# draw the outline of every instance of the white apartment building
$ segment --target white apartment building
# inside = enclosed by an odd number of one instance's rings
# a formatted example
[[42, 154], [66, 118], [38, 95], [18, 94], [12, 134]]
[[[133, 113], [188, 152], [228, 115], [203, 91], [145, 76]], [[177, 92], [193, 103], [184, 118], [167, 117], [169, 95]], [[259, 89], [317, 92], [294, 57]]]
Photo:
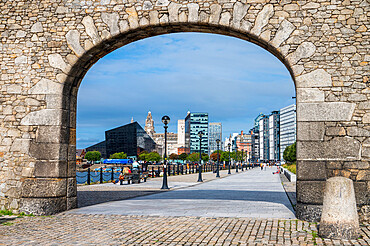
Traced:
[[296, 106], [297, 105], [293, 104], [288, 106], [281, 109], [280, 110], [280, 157], [282, 161], [283, 159], [283, 154], [286, 147], [292, 144], [296, 141]]
[[178, 146], [176, 147], [185, 147], [185, 119], [181, 119], [179, 120], [178, 121], [177, 133], [178, 135], [177, 140], [177, 144]]

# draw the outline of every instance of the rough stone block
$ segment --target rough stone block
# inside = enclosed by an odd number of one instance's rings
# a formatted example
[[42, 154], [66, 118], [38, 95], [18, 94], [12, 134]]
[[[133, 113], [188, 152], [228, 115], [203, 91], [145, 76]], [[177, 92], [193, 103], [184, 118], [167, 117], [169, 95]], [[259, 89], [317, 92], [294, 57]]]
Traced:
[[356, 196], [356, 203], [359, 205], [370, 205], [370, 192], [369, 188], [366, 183], [366, 182], [357, 181], [355, 182], [354, 183], [354, 188]]
[[299, 181], [310, 180], [326, 180], [326, 162], [324, 161], [300, 161], [300, 159], [297, 163], [297, 178]]
[[67, 201], [66, 209], [68, 210], [77, 208], [77, 198], [76, 196], [74, 197], [69, 197], [66, 199]]
[[329, 141], [323, 142], [318, 142], [312, 141], [308, 142], [300, 141], [297, 142], [297, 160], [317, 160], [321, 159], [332, 160], [339, 160], [337, 159], [346, 160], [358, 160], [359, 158], [360, 146], [360, 142], [354, 138], [348, 137], [336, 137]]
[[67, 192], [66, 179], [64, 178], [28, 178], [26, 179], [25, 179], [22, 185], [22, 197], [27, 198], [33, 197], [34, 198], [53, 197], [57, 197], [66, 196]]
[[324, 102], [325, 98], [324, 92], [317, 88], [297, 88], [297, 92], [296, 96], [298, 101], [301, 102]]
[[297, 77], [296, 80], [296, 87], [299, 88], [304, 88], [323, 87], [328, 87], [332, 86], [332, 80], [330, 74], [328, 73], [323, 69], [318, 69], [314, 71]]
[[370, 167], [370, 165], [368, 161], [348, 161], [344, 162], [344, 168], [347, 169], [369, 169]]
[[67, 177], [75, 177], [76, 175], [76, 161], [68, 161], [67, 166], [68, 164], [67, 171]]
[[41, 110], [32, 112], [26, 115], [21, 121], [21, 125], [34, 125], [38, 126], [43, 125], [61, 125], [62, 121], [61, 122], [62, 110], [52, 109], [43, 109]]
[[77, 196], [77, 186], [76, 177], [72, 177], [74, 178], [67, 178], [67, 197], [73, 197]]
[[31, 213], [35, 215], [50, 215], [58, 213], [67, 210], [67, 205], [66, 207], [67, 202], [66, 197], [59, 197], [57, 198], [22, 198], [21, 201], [20, 208], [20, 212], [26, 212], [24, 213], [29, 214]]
[[356, 104], [352, 103], [342, 102], [323, 102], [321, 103], [301, 103], [297, 104], [297, 120], [300, 121], [350, 121], [353, 115], [355, 108]]
[[56, 160], [67, 161], [67, 152], [68, 146], [67, 144], [63, 144], [43, 143], [31, 143], [30, 150], [30, 155], [35, 158], [39, 160]]
[[316, 222], [320, 221], [322, 209], [322, 205], [315, 205], [305, 204], [298, 202], [296, 205], [296, 215], [298, 219], [311, 222]]
[[302, 141], [322, 141], [324, 138], [325, 127], [324, 122], [297, 122], [297, 140]]
[[42, 161], [37, 161], [35, 164], [35, 168], [34, 173], [35, 177], [66, 177], [67, 175], [67, 161], [57, 161], [46, 160]]
[[325, 181], [298, 181], [297, 184], [297, 202], [303, 203], [306, 204], [310, 204], [314, 205], [314, 204], [318, 205], [322, 205], [323, 199], [323, 194], [325, 185]]
[[68, 128], [60, 126], [39, 126], [36, 133], [36, 142], [39, 143], [59, 143], [66, 144], [69, 142], [68, 137]]

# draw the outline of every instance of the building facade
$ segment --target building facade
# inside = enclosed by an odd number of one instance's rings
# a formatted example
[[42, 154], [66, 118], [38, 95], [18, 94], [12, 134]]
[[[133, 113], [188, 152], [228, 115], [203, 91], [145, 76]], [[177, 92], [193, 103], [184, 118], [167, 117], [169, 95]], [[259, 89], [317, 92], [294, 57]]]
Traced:
[[283, 160], [283, 154], [286, 147], [292, 144], [296, 141], [296, 106], [295, 104], [287, 106], [281, 109], [280, 110], [280, 159]]
[[190, 153], [198, 153], [199, 151], [199, 138], [198, 133], [199, 131], [203, 131], [203, 135], [201, 143], [202, 149], [202, 153], [207, 153], [208, 155], [208, 113], [191, 113], [189, 112], [186, 117], [185, 120], [185, 147], [190, 149]]
[[180, 119], [179, 121], [178, 119], [177, 133], [178, 137], [177, 135], [177, 143], [179, 148], [181, 147], [185, 147], [185, 121], [184, 119]]
[[134, 122], [129, 124], [112, 129], [105, 132], [106, 154], [107, 158], [114, 153], [123, 152], [127, 154], [127, 156], [137, 156], [144, 150], [148, 152], [154, 151], [156, 149], [156, 145], [152, 138], [145, 131], [137, 122]]
[[250, 159], [252, 148], [252, 137], [250, 133], [247, 134], [242, 131], [241, 132], [236, 138], [236, 146], [238, 151], [242, 151], [244, 154], [244, 155], [243, 159], [248, 161]]
[[222, 149], [222, 123], [209, 123], [209, 139], [208, 144], [209, 148], [208, 153], [211, 154], [215, 151], [217, 151], [217, 144], [216, 140], [219, 139], [220, 141], [219, 149]]
[[273, 162], [276, 162], [280, 160], [280, 115], [279, 111], [273, 111], [269, 116], [269, 160]]
[[[178, 134], [171, 132], [167, 132], [167, 156], [168, 156], [173, 153], [178, 154]], [[154, 133], [153, 136], [153, 140], [155, 141], [156, 145], [156, 150], [162, 157], [164, 154], [164, 150], [165, 142], [164, 133]]]
[[259, 148], [260, 155], [259, 157], [261, 162], [265, 162], [269, 161], [269, 117], [267, 116], [263, 116], [259, 121], [259, 142], [260, 150]]
[[150, 111], [149, 110], [145, 123], [145, 131], [146, 131], [148, 135], [152, 137], [155, 132], [154, 124], [154, 120], [152, 119], [152, 115]]
[[86, 152], [93, 151], [99, 151], [101, 153], [102, 157], [103, 158], [107, 158], [106, 146], [106, 142], [105, 141], [101, 141], [103, 142], [100, 142], [96, 144], [86, 148]]

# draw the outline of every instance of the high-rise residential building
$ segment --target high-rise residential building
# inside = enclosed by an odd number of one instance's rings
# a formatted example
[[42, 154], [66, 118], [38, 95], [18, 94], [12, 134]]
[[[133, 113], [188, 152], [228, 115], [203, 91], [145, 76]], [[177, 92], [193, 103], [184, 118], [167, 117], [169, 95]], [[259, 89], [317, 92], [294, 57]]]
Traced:
[[219, 149], [222, 149], [222, 124], [220, 123], [209, 123], [209, 148], [208, 153], [211, 154], [215, 151], [217, 151], [217, 144], [216, 140], [219, 139], [220, 141]]
[[259, 121], [259, 142], [260, 150], [259, 148], [260, 154], [260, 161], [263, 162], [267, 162], [269, 159], [269, 117], [267, 116], [263, 116]]
[[273, 111], [269, 116], [269, 160], [275, 162], [280, 160], [280, 116], [279, 111]]
[[265, 115], [261, 113], [255, 118], [253, 127], [250, 131], [252, 144], [251, 150], [252, 149], [250, 157], [250, 161], [252, 162], [256, 162], [259, 161], [260, 157], [260, 153], [259, 134], [259, 123], [260, 119]]
[[293, 104], [288, 106], [281, 109], [280, 110], [280, 159], [283, 160], [283, 153], [286, 147], [292, 144], [296, 141], [296, 106], [297, 105]]
[[152, 137], [155, 132], [154, 125], [154, 120], [152, 119], [152, 115], [150, 111], [149, 110], [145, 123], [145, 131], [146, 131], [148, 135]]
[[190, 152], [190, 153], [199, 152], [199, 138], [198, 133], [199, 131], [203, 131], [203, 135], [201, 143], [202, 149], [202, 153], [207, 153], [208, 155], [208, 113], [192, 113], [188, 112], [188, 114], [185, 119], [185, 147], [189, 148]]

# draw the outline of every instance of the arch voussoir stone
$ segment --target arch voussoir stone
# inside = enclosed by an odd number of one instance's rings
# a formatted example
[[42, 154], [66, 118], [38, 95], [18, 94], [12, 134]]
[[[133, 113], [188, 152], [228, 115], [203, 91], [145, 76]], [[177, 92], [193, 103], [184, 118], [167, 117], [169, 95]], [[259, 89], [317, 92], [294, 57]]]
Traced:
[[19, 5], [10, 8], [5, 4], [0, 4], [0, 37], [0, 62], [2, 69], [0, 80], [0, 209], [30, 212], [37, 214], [50, 214], [76, 207], [75, 151], [76, 139], [76, 107], [78, 87], [87, 71], [98, 59], [122, 46], [143, 38], [174, 32], [205, 32], [232, 36], [255, 43], [272, 53], [283, 62], [291, 74], [297, 90], [297, 178], [297, 217], [316, 222], [320, 217], [325, 179], [335, 176], [346, 176], [354, 181], [358, 209], [361, 220], [369, 220], [370, 202], [366, 194], [370, 194], [370, 134], [370, 106], [369, 72], [370, 68], [368, 20], [369, 4], [353, 3], [349, 6], [336, 2], [309, 2], [302, 4], [291, 2], [273, 2], [262, 0], [233, 1], [229, 0], [185, 3], [167, 0], [123, 1], [87, 1], [61, 2], [57, 7], [52, 0], [41, 0], [31, 18], [21, 6], [29, 1], [18, 0]]

